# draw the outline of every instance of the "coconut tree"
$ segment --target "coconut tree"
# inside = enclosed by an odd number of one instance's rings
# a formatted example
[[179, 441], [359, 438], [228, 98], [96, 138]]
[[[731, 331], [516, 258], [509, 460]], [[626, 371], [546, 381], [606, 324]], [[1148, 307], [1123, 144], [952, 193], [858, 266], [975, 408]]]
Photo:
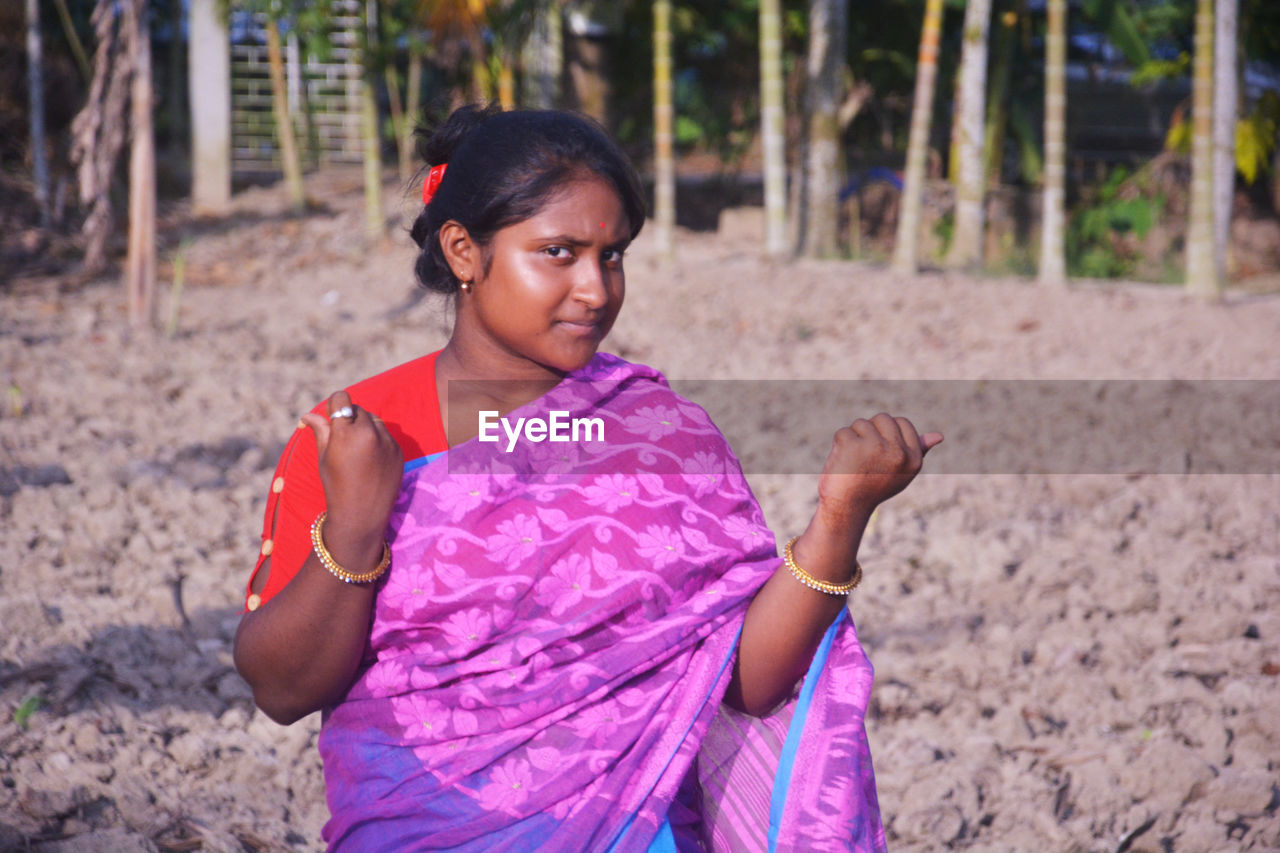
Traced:
[[375, 62], [374, 58], [377, 50], [377, 9], [375, 0], [366, 0], [365, 7], [366, 36], [362, 57], [362, 71], [360, 83], [361, 115], [361, 126], [365, 205], [365, 237], [371, 242], [381, 237], [386, 227], [382, 209], [381, 178], [381, 144], [376, 95], [374, 86]]
[[189, 25], [191, 34], [188, 61], [190, 120], [192, 135], [192, 208], [196, 214], [218, 215], [226, 212], [229, 206], [231, 185], [230, 150], [230, 53], [227, 23], [217, 0], [191, 0]]
[[152, 81], [150, 36], [148, 22], [149, 0], [131, 0], [122, 4], [125, 14], [125, 25], [132, 33], [134, 66], [130, 96], [131, 106], [131, 137], [129, 195], [129, 228], [125, 278], [130, 323], [135, 326], [148, 326], [153, 322], [156, 269], [156, 191], [155, 148], [152, 118], [154, 97]]
[[942, 17], [943, 0], [926, 0], [918, 59], [906, 164], [892, 264], [893, 269], [897, 274], [914, 275], [918, 269], [918, 239], [926, 162], [928, 150]]
[[1203, 297], [1215, 298], [1220, 294], [1222, 285], [1217, 269], [1214, 242], [1213, 141], [1214, 0], [1196, 0], [1195, 35], [1192, 85], [1192, 176], [1187, 251], [1187, 287], [1189, 291]]
[[86, 102], [72, 123], [71, 159], [77, 164], [81, 200], [90, 210], [83, 227], [86, 238], [84, 267], [88, 273], [100, 272], [106, 265], [105, 248], [112, 220], [110, 193], [117, 160], [128, 130], [131, 144], [129, 179], [129, 227], [125, 282], [130, 323], [140, 327], [152, 320], [156, 267], [156, 207], [155, 152], [152, 121], [153, 102], [148, 0], [97, 0], [91, 17], [96, 39], [92, 78]]
[[[413, 130], [421, 99], [422, 59], [427, 46], [426, 41], [416, 27], [418, 0], [386, 0], [383, 6], [385, 14], [381, 16], [381, 49], [378, 54], [378, 63], [381, 67], [387, 95], [393, 137], [396, 147], [399, 173], [402, 183], [410, 180], [414, 166]], [[407, 55], [407, 69], [402, 82], [397, 54], [402, 47]]]
[[764, 201], [766, 222], [765, 251], [770, 257], [779, 258], [787, 252], [786, 203], [785, 111], [783, 95], [781, 0], [762, 0], [759, 13], [761, 101], [761, 134], [763, 151]]
[[563, 22], [561, 4], [557, 1], [542, 3], [535, 16], [522, 49], [524, 101], [532, 106], [545, 109], [557, 106], [561, 100], [560, 82], [563, 71]]
[[840, 132], [839, 113], [846, 61], [847, 0], [809, 0], [809, 49], [807, 67], [808, 105], [807, 184], [807, 207], [804, 252], [811, 257], [831, 256], [838, 250], [838, 196], [840, 188]]
[[1215, 11], [1213, 122], [1214, 150], [1213, 188], [1214, 197], [1215, 274], [1220, 282], [1226, 282], [1226, 266], [1236, 169], [1237, 81], [1237, 34], [1238, 0], [1216, 0]]
[[566, 94], [571, 106], [594, 118], [606, 127], [613, 127], [613, 73], [619, 38], [624, 29], [624, 4], [611, 0], [567, 0], [564, 34], [564, 46], [568, 85]]
[[675, 175], [673, 146], [674, 134], [674, 119], [671, 50], [671, 0], [655, 0], [653, 5], [654, 21], [654, 108], [655, 142], [654, 167], [655, 174], [654, 211], [657, 251], [660, 258], [670, 260], [674, 254], [675, 206]]
[[1065, 152], [1066, 0], [1048, 0], [1047, 11], [1045, 78], [1045, 154], [1041, 246], [1038, 278], [1041, 283], [1061, 282], [1066, 278], [1065, 253]]
[[265, 30], [268, 55], [268, 64], [272, 93], [272, 103], [282, 166], [290, 205], [295, 213], [303, 212], [306, 205], [299, 150], [288, 106], [288, 98], [278, 17], [281, 13], [276, 4], [267, 4]]
[[27, 26], [26, 39], [28, 59], [28, 99], [30, 118], [30, 132], [35, 190], [35, 198], [39, 211], [41, 227], [48, 228], [50, 224], [50, 180], [46, 149], [42, 62], [42, 44], [38, 0], [26, 0], [26, 20]]
[[1000, 185], [1003, 162], [1004, 140], [1008, 129], [1010, 89], [1017, 38], [1018, 13], [1013, 9], [1006, 9], [996, 16], [999, 23], [994, 42], [984, 141], [985, 162], [983, 167], [987, 186], [994, 187]]
[[97, 0], [91, 17], [95, 38], [93, 73], [85, 104], [72, 122], [71, 159], [77, 166], [80, 201], [88, 212], [82, 227], [85, 236], [84, 271], [89, 274], [101, 272], [106, 265], [106, 244], [113, 222], [113, 210], [110, 192], [117, 160], [125, 138], [128, 121], [126, 113], [133, 70], [132, 35], [123, 22], [123, 13], [112, 0]]
[[984, 221], [983, 205], [985, 193], [983, 145], [983, 119], [985, 112], [985, 96], [990, 0], [968, 0], [965, 7], [964, 29], [958, 86], [957, 145], [959, 156], [959, 171], [956, 181], [955, 229], [948, 257], [949, 265], [967, 268], [977, 267], [982, 261]]

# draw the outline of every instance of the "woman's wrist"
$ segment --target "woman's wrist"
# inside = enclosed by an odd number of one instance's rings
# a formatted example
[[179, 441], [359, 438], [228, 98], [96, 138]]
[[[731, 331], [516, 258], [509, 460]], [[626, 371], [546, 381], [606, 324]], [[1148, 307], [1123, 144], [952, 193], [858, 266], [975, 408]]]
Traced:
[[819, 495], [818, 507], [814, 515], [813, 523], [818, 524], [835, 533], [850, 534], [860, 537], [876, 507], [874, 503], [852, 499], [837, 500], [825, 498]]
[[335, 561], [346, 570], [354, 574], [363, 574], [378, 564], [382, 557], [385, 540], [385, 524], [376, 530], [370, 529], [367, 525], [355, 526], [346, 523], [342, 517], [328, 514], [323, 527], [323, 542], [326, 549]]
[[856, 558], [861, 536], [861, 529], [853, 536], [830, 528], [819, 521], [816, 516], [814, 520], [795, 541], [792, 548], [792, 554], [795, 561], [805, 572], [816, 580], [836, 584], [843, 584], [852, 579], [856, 570]]

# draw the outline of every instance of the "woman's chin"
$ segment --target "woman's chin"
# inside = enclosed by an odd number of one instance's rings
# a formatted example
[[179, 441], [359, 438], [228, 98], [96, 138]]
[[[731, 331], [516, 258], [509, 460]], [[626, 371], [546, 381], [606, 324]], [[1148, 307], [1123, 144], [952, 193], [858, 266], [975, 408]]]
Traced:
[[574, 346], [557, 353], [553, 362], [546, 363], [548, 367], [552, 367], [561, 373], [570, 373], [582, 369], [594, 359], [603, 341], [603, 336], [599, 337], [584, 338]]

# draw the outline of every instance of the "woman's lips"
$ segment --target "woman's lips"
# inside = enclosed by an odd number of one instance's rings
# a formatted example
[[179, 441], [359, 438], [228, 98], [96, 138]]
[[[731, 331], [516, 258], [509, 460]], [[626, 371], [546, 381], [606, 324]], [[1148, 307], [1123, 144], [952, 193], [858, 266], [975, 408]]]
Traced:
[[579, 321], [561, 320], [559, 324], [572, 334], [584, 336], [590, 336], [598, 334], [599, 330], [599, 321]]

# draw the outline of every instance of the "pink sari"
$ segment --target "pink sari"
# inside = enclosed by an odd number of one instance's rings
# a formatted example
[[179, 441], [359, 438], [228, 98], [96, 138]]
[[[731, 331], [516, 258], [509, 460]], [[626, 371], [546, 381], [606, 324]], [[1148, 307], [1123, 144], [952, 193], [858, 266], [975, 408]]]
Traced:
[[507, 417], [550, 417], [551, 412], [602, 419], [605, 441], [554, 442], [468, 443], [406, 476], [391, 522], [393, 563], [378, 593], [364, 668], [344, 701], [326, 713], [320, 739], [331, 818], [323, 834], [332, 849], [395, 850], [555, 851], [676, 849], [877, 851], [885, 848], [863, 720], [873, 674], [846, 613], [832, 626], [797, 697], [766, 719], [749, 718], [721, 706], [747, 605], [778, 566], [775, 543], [734, 456], [703, 410], [674, 394], [657, 372], [602, 354], [544, 396]]

